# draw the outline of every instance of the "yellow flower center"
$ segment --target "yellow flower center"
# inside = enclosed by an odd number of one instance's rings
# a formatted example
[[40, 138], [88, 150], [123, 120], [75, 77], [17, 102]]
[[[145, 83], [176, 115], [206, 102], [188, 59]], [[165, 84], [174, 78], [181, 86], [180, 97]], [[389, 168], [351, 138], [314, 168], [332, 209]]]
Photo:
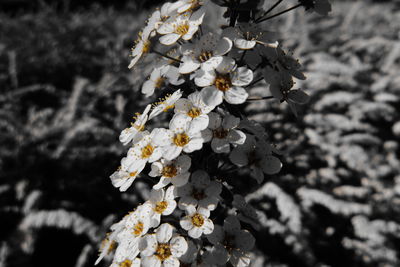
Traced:
[[180, 35], [181, 36], [182, 36], [188, 33], [189, 29], [189, 25], [188, 22], [184, 21], [186, 22], [184, 22], [180, 24], [175, 26], [175, 33]]
[[191, 220], [193, 225], [197, 227], [201, 227], [204, 223], [204, 219], [202, 215], [197, 213], [196, 213], [192, 216]]
[[126, 260], [120, 263], [119, 266], [120, 267], [130, 267], [132, 265], [132, 261], [128, 259], [126, 259]]
[[193, 107], [193, 108], [190, 109], [187, 113], [187, 115], [191, 117], [191, 118], [195, 118], [201, 115], [201, 110], [198, 108]]
[[129, 175], [129, 177], [135, 177], [137, 175], [137, 171], [133, 171], [135, 172], [130, 172]]
[[155, 88], [159, 88], [158, 89], [162, 87], [164, 85], [165, 79], [164, 77], [159, 77], [155, 82]]
[[178, 135], [177, 133], [173, 139], [174, 144], [177, 146], [182, 147], [189, 143], [190, 139], [188, 135], [184, 133], [179, 133]]
[[202, 51], [202, 53], [198, 56], [198, 60], [203, 63], [204, 62], [210, 59], [213, 55], [212, 51]]
[[213, 130], [213, 137], [220, 139], [222, 139], [226, 138], [229, 132], [228, 130], [222, 128], [218, 128], [218, 129]]
[[172, 255], [170, 246], [169, 244], [161, 243], [159, 244], [158, 245], [155, 254], [157, 258], [161, 261], [163, 261], [170, 257]]
[[196, 199], [197, 200], [201, 200], [205, 198], [206, 196], [203, 190], [196, 190], [194, 187], [191, 194], [192, 196], [192, 197]]
[[232, 85], [230, 75], [228, 74], [218, 74], [218, 75], [215, 80], [214, 84], [217, 89], [224, 92], [228, 90], [229, 90]]
[[160, 214], [165, 211], [165, 210], [168, 206], [168, 203], [165, 201], [160, 201], [162, 202], [157, 202], [155, 207], [154, 210], [156, 212]]
[[148, 158], [151, 156], [154, 150], [154, 147], [151, 145], [150, 144], [146, 145], [143, 149], [142, 147], [142, 154], [141, 156], [143, 159]]
[[166, 165], [168, 166], [164, 166], [161, 172], [162, 174], [162, 176], [169, 178], [175, 177], [177, 174], [177, 169], [175, 165]]
[[133, 232], [132, 232], [135, 236], [139, 236], [143, 231], [144, 229], [144, 225], [143, 223], [139, 221], [136, 225], [133, 226]]

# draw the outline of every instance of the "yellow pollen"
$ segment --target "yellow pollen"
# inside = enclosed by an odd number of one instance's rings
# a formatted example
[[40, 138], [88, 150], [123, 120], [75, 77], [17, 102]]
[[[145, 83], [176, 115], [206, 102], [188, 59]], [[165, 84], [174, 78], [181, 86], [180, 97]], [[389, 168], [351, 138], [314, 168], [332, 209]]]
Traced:
[[169, 110], [174, 108], [175, 107], [174, 103], [173, 105], [169, 105], [164, 108], [163, 110], [164, 112], [168, 112]]
[[188, 22], [184, 22], [180, 24], [175, 26], [175, 33], [180, 35], [181, 36], [182, 36], [188, 33], [189, 29], [189, 26]]
[[182, 147], [189, 143], [190, 139], [188, 135], [184, 133], [179, 133], [178, 135], [177, 133], [173, 139], [174, 144], [177, 146]]
[[165, 211], [165, 209], [168, 207], [168, 203], [165, 201], [160, 201], [162, 202], [157, 202], [155, 207], [154, 210], [155, 212], [160, 214]]
[[198, 60], [203, 63], [204, 62], [210, 59], [213, 55], [214, 54], [210, 51], [202, 51], [202, 53], [198, 56]]
[[228, 130], [222, 128], [218, 128], [218, 129], [213, 130], [213, 137], [220, 139], [223, 139], [227, 137], [229, 132]]
[[135, 129], [139, 131], [143, 131], [145, 129], [145, 125], [138, 125], [134, 123], [131, 123], [131, 126], [135, 128]]
[[143, 159], [148, 158], [151, 156], [154, 150], [154, 147], [149, 144], [145, 146], [142, 150], [142, 154], [141, 156]]
[[159, 88], [158, 89], [162, 87], [164, 85], [165, 79], [164, 77], [159, 77], [155, 82], [155, 88]]
[[132, 265], [132, 261], [127, 259], [126, 260], [120, 263], [119, 266], [120, 267], [130, 267]]
[[133, 171], [135, 172], [130, 172], [129, 175], [131, 177], [135, 177], [137, 175], [137, 171]]
[[159, 244], [158, 245], [155, 254], [157, 258], [161, 261], [163, 261], [170, 257], [172, 255], [170, 246], [169, 244], [161, 243]]
[[107, 238], [103, 240], [101, 244], [101, 249], [99, 250], [103, 250], [108, 244], [107, 254], [110, 254], [112, 251], [116, 249], [117, 245], [116, 241], [115, 240], [111, 240], [111, 241]]
[[162, 174], [162, 176], [169, 178], [175, 177], [177, 174], [177, 167], [176, 169], [175, 165], [166, 165], [168, 166], [164, 166], [161, 172]]
[[151, 44], [152, 43], [148, 40], [144, 42], [142, 50], [143, 53], [148, 53], [150, 50]]
[[191, 219], [193, 225], [197, 227], [201, 227], [204, 223], [204, 219], [203, 216], [197, 213], [193, 215]]
[[231, 80], [229, 74], [219, 74], [216, 78], [214, 83], [216, 88], [221, 91], [225, 92], [225, 91], [229, 90], [232, 85]]
[[144, 229], [144, 225], [143, 223], [139, 221], [136, 225], [133, 226], [133, 232], [132, 232], [135, 236], [139, 236], [143, 231]]
[[187, 115], [191, 117], [191, 118], [195, 118], [201, 115], [201, 110], [198, 108], [193, 107], [193, 108], [190, 109], [187, 113]]

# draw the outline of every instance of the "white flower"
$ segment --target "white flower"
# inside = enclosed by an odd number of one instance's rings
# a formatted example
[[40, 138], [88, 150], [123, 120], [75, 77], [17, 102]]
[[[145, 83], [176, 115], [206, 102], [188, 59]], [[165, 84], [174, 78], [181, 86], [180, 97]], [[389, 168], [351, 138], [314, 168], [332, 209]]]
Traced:
[[151, 27], [145, 27], [143, 31], [139, 33], [138, 39], [135, 41], [136, 45], [135, 46], [132, 50], [132, 54], [131, 55], [133, 58], [130, 63], [128, 67], [128, 68], [132, 68], [145, 53], [146, 55], [149, 51], [150, 53], [151, 43], [149, 38], [152, 31]]
[[180, 90], [176, 90], [172, 95], [168, 95], [161, 101], [157, 103], [156, 104], [150, 113], [149, 118], [150, 119], [151, 119], [163, 112], [166, 112], [171, 109], [174, 108], [175, 104], [176, 101], [181, 98], [182, 94], [182, 91]]
[[172, 45], [178, 41], [181, 38], [185, 40], [190, 40], [197, 31], [204, 18], [205, 11], [204, 9], [200, 9], [193, 13], [194, 14], [186, 13], [182, 14], [175, 17], [171, 17], [160, 26], [157, 31], [158, 33], [163, 35], [159, 40], [161, 44], [168, 45]]
[[215, 57], [215, 60], [204, 68], [197, 71], [195, 81], [196, 85], [200, 87], [206, 87], [201, 90], [202, 98], [205, 104], [212, 106], [216, 106], [222, 103], [224, 98], [229, 104], [240, 104], [245, 102], [248, 96], [248, 92], [242, 87], [250, 84], [253, 79], [253, 72], [246, 67], [237, 67], [234, 59], [224, 56], [219, 57]]
[[202, 133], [206, 141], [211, 140], [211, 147], [215, 153], [226, 153], [230, 152], [230, 144], [236, 145], [240, 145], [245, 142], [246, 136], [242, 131], [235, 129], [240, 123], [240, 119], [230, 114], [226, 115], [222, 118], [218, 113], [212, 112], [208, 114], [209, 118], [209, 123], [208, 128]]
[[163, 152], [163, 157], [168, 160], [172, 160], [179, 156], [182, 151], [189, 153], [202, 148], [204, 140], [200, 132], [201, 124], [196, 122], [191, 122], [191, 118], [182, 114], [175, 114], [170, 122], [169, 129], [165, 129], [161, 128], [156, 129], [155, 140], [159, 146], [162, 146]]
[[217, 207], [219, 200], [219, 195], [222, 190], [221, 184], [216, 181], [210, 181], [210, 178], [206, 171], [201, 170], [197, 170], [192, 174], [190, 183], [188, 183], [184, 186], [177, 189], [177, 193], [180, 198], [179, 203], [179, 208], [185, 210], [198, 207], [201, 208], [205, 208], [209, 210], [213, 210]]
[[126, 163], [127, 159], [126, 157], [121, 160], [121, 162], [122, 166], [110, 176], [111, 181], [114, 187], [118, 188], [122, 192], [127, 190], [145, 167], [145, 164], [130, 166], [128, 171], [127, 167], [123, 167], [125, 161]]
[[233, 198], [234, 198], [232, 204], [238, 211], [237, 217], [239, 220], [252, 225], [253, 228], [258, 229], [259, 229], [260, 225], [259, 224], [259, 220], [258, 215], [254, 207], [247, 203], [244, 197], [238, 194], [235, 194]]
[[272, 156], [272, 148], [265, 142], [260, 141], [256, 142], [254, 136], [247, 135], [245, 143], [243, 145], [239, 145], [233, 149], [229, 156], [231, 162], [240, 167], [248, 166], [251, 171], [251, 176], [256, 179], [258, 183], [262, 182], [264, 178], [264, 173], [270, 175], [275, 174], [279, 172], [282, 166], [282, 164], [278, 158]]
[[173, 4], [169, 2], [167, 2], [162, 5], [160, 10], [158, 10], [154, 11], [148, 20], [147, 26], [153, 29], [157, 30], [166, 20], [172, 16], [177, 14], [176, 11], [177, 7]]
[[220, 265], [225, 265], [229, 261], [233, 266], [238, 267], [242, 267], [249, 266], [251, 258], [249, 252], [253, 248], [255, 241], [254, 237], [247, 231], [240, 229], [240, 224], [237, 218], [230, 216], [225, 219], [223, 227], [216, 225], [214, 231], [206, 237], [214, 246], [211, 252], [211, 259], [215, 261], [213, 262]]
[[209, 218], [210, 210], [205, 208], [198, 208], [197, 210], [190, 205], [186, 210], [187, 215], [180, 220], [180, 224], [183, 229], [187, 231], [189, 236], [193, 238], [199, 238], [203, 233], [207, 235], [213, 232], [214, 226], [213, 222]]
[[139, 253], [139, 246], [140, 238], [148, 232], [150, 225], [150, 219], [153, 212], [151, 205], [145, 203], [139, 206], [136, 210], [127, 215], [126, 223], [125, 224], [125, 228], [118, 234], [117, 239], [119, 244], [114, 256], [114, 261], [120, 262], [126, 259], [132, 260], [136, 258]]
[[156, 227], [160, 224], [161, 216], [162, 215], [167, 216], [165, 215], [170, 215], [175, 209], [177, 204], [175, 200], [174, 201], [175, 195], [175, 188], [174, 186], [170, 186], [166, 190], [162, 189], [156, 190], [152, 189], [150, 194], [150, 198], [148, 201], [151, 205], [154, 212], [152, 216], [151, 217], [151, 225], [152, 227]]
[[171, 84], [176, 85], [182, 84], [185, 80], [179, 79], [179, 74], [177, 68], [173, 66], [166, 65], [162, 65], [162, 66], [154, 68], [148, 80], [144, 82], [141, 92], [147, 96], [148, 97], [154, 94], [155, 89], [160, 89], [165, 86], [167, 81]]
[[254, 48], [257, 43], [264, 45], [271, 45], [272, 40], [276, 38], [275, 34], [271, 32], [263, 31], [257, 24], [243, 23], [233, 27], [229, 27], [224, 30], [223, 35], [231, 39], [234, 43], [236, 47], [240, 49], [247, 50]]
[[152, 164], [151, 169], [149, 176], [154, 177], [161, 176], [159, 182], [153, 186], [153, 189], [158, 189], [162, 188], [171, 183], [176, 187], [180, 187], [187, 183], [190, 175], [188, 171], [191, 165], [191, 158], [186, 155], [182, 155], [174, 160], [170, 161], [165, 159], [161, 159], [161, 160]]
[[135, 258], [134, 260], [127, 259], [121, 262], [114, 262], [109, 266], [112, 267], [140, 267], [141, 265], [141, 260], [139, 258]]
[[188, 247], [186, 240], [182, 237], [173, 233], [175, 229], [170, 224], [164, 223], [157, 229], [155, 234], [150, 234], [146, 236], [142, 239], [140, 244], [141, 252], [141, 259], [143, 267], [175, 267], [179, 266], [179, 262], [178, 258], [182, 256], [186, 251]]
[[131, 127], [129, 128], [124, 129], [121, 133], [119, 137], [120, 142], [126, 145], [130, 142], [132, 141], [135, 145], [139, 140], [143, 138], [143, 131], [146, 123], [148, 119], [148, 114], [151, 108], [151, 105], [147, 105], [143, 113], [144, 114], [136, 113], [136, 117], [135, 122], [131, 124]]
[[232, 41], [225, 37], [222, 38], [212, 33], [208, 33], [203, 35], [200, 40], [196, 41], [195, 44], [186, 44], [181, 47], [182, 52], [183, 56], [181, 60], [184, 62], [180, 64], [179, 68], [179, 72], [185, 74], [190, 73], [196, 70], [200, 67], [203, 67], [213, 61], [215, 56], [221, 56], [227, 54], [231, 50], [232, 46]]
[[201, 96], [200, 92], [196, 91], [188, 96], [188, 99], [180, 98], [175, 104], [175, 113], [179, 113], [189, 117], [193, 124], [198, 124], [198, 130], [203, 130], [208, 127], [209, 122], [209, 118], [207, 114], [216, 107], [212, 106], [209, 106], [204, 103]]

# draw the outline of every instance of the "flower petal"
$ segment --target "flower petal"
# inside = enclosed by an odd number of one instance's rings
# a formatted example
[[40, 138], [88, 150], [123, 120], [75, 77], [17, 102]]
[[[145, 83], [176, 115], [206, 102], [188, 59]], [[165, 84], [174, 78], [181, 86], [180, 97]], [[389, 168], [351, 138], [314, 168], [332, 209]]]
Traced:
[[171, 225], [167, 223], [164, 223], [163, 225], [162, 223], [156, 231], [156, 236], [158, 243], [166, 243], [171, 239], [174, 229], [175, 228]]
[[165, 45], [172, 45], [176, 43], [177, 41], [181, 36], [178, 34], [174, 33], [170, 33], [160, 37], [159, 42]]
[[246, 91], [243, 87], [237, 87], [235, 86], [230, 89], [231, 90], [226, 91], [224, 97], [227, 102], [231, 104], [241, 104], [245, 102], [248, 97], [248, 93]]
[[216, 106], [222, 103], [224, 94], [223, 92], [219, 90], [214, 86], [209, 86], [211, 87], [206, 87], [201, 90], [201, 94], [203, 101], [206, 105], [212, 106]]

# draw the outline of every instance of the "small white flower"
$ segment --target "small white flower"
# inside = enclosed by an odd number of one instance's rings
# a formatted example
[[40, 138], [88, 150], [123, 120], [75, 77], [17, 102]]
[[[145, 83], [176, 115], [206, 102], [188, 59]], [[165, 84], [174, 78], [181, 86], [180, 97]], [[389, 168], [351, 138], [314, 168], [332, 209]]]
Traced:
[[132, 50], [132, 54], [131, 55], [133, 58], [130, 63], [128, 67], [129, 68], [130, 68], [134, 67], [140, 58], [144, 55], [150, 52], [151, 44], [151, 42], [149, 38], [151, 33], [153, 29], [150, 27], [145, 27], [143, 31], [139, 33], [138, 39], [135, 41], [136, 45], [135, 46]]
[[255, 47], [257, 43], [264, 45], [271, 45], [272, 40], [276, 38], [275, 34], [271, 32], [264, 31], [256, 24], [244, 23], [238, 25], [235, 27], [229, 27], [224, 30], [223, 35], [231, 39], [234, 43], [236, 47], [240, 49], [247, 50], [251, 49]]
[[179, 266], [179, 262], [178, 258], [180, 257], [187, 251], [188, 245], [185, 239], [178, 235], [174, 234], [174, 227], [169, 224], [164, 223], [157, 229], [155, 234], [150, 234], [146, 236], [142, 239], [140, 244], [141, 252], [141, 261], [143, 267], [175, 267]]
[[199, 123], [191, 121], [191, 118], [182, 114], [175, 114], [170, 122], [169, 129], [165, 129], [161, 128], [155, 129], [155, 140], [158, 145], [162, 146], [163, 152], [163, 157], [168, 160], [172, 160], [179, 156], [182, 151], [189, 153], [202, 148], [204, 140], [200, 131], [202, 125]]
[[279, 172], [282, 166], [280, 160], [272, 155], [272, 148], [265, 142], [260, 141], [256, 142], [254, 136], [247, 135], [245, 143], [243, 145], [239, 145], [233, 149], [229, 156], [231, 162], [240, 167], [249, 166], [251, 172], [251, 176], [256, 179], [258, 183], [262, 182], [264, 178], [264, 173], [270, 175], [275, 174]]
[[207, 33], [201, 37], [201, 39], [194, 43], [196, 44], [186, 44], [180, 47], [182, 51], [183, 56], [181, 60], [184, 62], [180, 64], [179, 68], [179, 72], [185, 74], [190, 73], [196, 70], [200, 67], [204, 67], [212, 62], [216, 56], [221, 56], [227, 54], [231, 50], [232, 46], [232, 41], [225, 37], [222, 38], [212, 33]]
[[161, 44], [168, 45], [173, 45], [181, 38], [185, 40], [190, 40], [193, 36], [198, 30], [199, 26], [202, 22], [204, 17], [205, 11], [204, 9], [200, 9], [190, 15], [190, 13], [185, 13], [169, 19], [158, 28], [157, 32], [162, 35], [159, 40]]
[[198, 130], [203, 130], [208, 127], [209, 122], [209, 118], [207, 114], [216, 107], [212, 106], [209, 106], [204, 103], [201, 96], [200, 92], [196, 91], [188, 96], [188, 99], [182, 98], [178, 100], [175, 104], [175, 113], [179, 113], [189, 117], [193, 124], [198, 124]]
[[176, 9], [177, 8], [177, 13], [183, 13], [189, 11], [193, 11], [197, 9], [202, 6], [204, 6], [207, 2], [208, 4], [208, 0], [180, 0], [174, 3]]
[[156, 104], [150, 113], [149, 118], [150, 119], [151, 119], [163, 112], [167, 112], [169, 110], [174, 108], [175, 106], [175, 102], [179, 99], [180, 99], [182, 95], [182, 91], [180, 90], [176, 90], [172, 95], [168, 95], [161, 101], [157, 103]]
[[221, 184], [216, 181], [210, 181], [210, 177], [205, 171], [201, 170], [197, 170], [192, 174], [190, 183], [188, 183], [182, 187], [177, 189], [177, 193], [180, 198], [179, 203], [179, 208], [185, 210], [189, 208], [194, 208], [198, 207], [205, 208], [209, 210], [213, 210], [217, 207], [219, 200], [219, 195], [222, 190]]
[[141, 92], [147, 96], [145, 97], [148, 97], [154, 94], [155, 89], [160, 89], [165, 86], [167, 82], [171, 84], [176, 85], [182, 84], [185, 80], [179, 79], [179, 75], [177, 67], [172, 66], [168, 65], [163, 65], [155, 68], [152, 72], [148, 80], [144, 82]]
[[174, 160], [170, 161], [165, 159], [161, 159], [161, 160], [152, 164], [151, 169], [149, 176], [154, 177], [161, 176], [159, 182], [152, 188], [157, 190], [166, 186], [171, 183], [176, 187], [182, 186], [187, 183], [190, 175], [188, 171], [191, 165], [191, 158], [186, 155], [182, 155]]
[[[122, 166], [110, 176], [111, 181], [114, 187], [118, 188], [122, 192], [127, 190], [145, 167], [145, 164], [140, 164], [142, 165], [138, 165], [132, 166], [128, 169]], [[122, 165], [124, 165], [124, 163], [127, 159], [126, 157], [121, 160]]]
[[134, 143], [134, 144], [138, 142], [139, 140], [143, 138], [143, 131], [146, 123], [148, 119], [148, 114], [151, 108], [151, 105], [147, 105], [143, 113], [143, 114], [138, 113], [137, 112], [136, 117], [134, 124], [133, 122], [130, 128], [127, 128], [122, 131], [119, 137], [120, 142], [126, 145], [130, 142]]
[[175, 188], [174, 186], [170, 186], [166, 190], [162, 189], [156, 190], [152, 189], [150, 194], [150, 198], [148, 201], [151, 205], [154, 213], [151, 217], [151, 226], [153, 227], [157, 227], [160, 223], [161, 219], [161, 215], [165, 215], [163, 216], [170, 215], [175, 209], [177, 204], [175, 200]]
[[249, 266], [251, 258], [249, 251], [254, 247], [255, 239], [248, 231], [240, 229], [240, 224], [237, 218], [233, 216], [229, 216], [225, 219], [223, 227], [216, 225], [214, 231], [206, 237], [214, 246], [211, 252], [211, 258], [216, 264], [221, 265], [225, 265], [229, 261], [233, 266], [238, 267], [242, 267]]
[[195, 81], [196, 85], [200, 87], [206, 87], [201, 90], [201, 93], [204, 103], [211, 106], [216, 106], [222, 103], [224, 98], [229, 104], [241, 104], [245, 102], [248, 96], [248, 92], [242, 87], [250, 84], [253, 79], [253, 72], [246, 67], [237, 67], [234, 59], [224, 56], [219, 57], [215, 57], [215, 60], [204, 68], [197, 71]]
[[212, 112], [208, 114], [209, 118], [209, 123], [208, 128], [202, 133], [206, 141], [211, 140], [211, 147], [215, 153], [230, 153], [230, 144], [237, 145], [241, 145], [245, 142], [246, 136], [242, 131], [235, 129], [240, 123], [240, 119], [230, 114], [226, 115], [222, 118], [218, 113]]
[[214, 224], [210, 218], [209, 220], [210, 210], [205, 208], [198, 208], [197, 210], [190, 205], [186, 210], [187, 215], [180, 220], [180, 224], [183, 229], [187, 231], [189, 236], [193, 238], [199, 238], [203, 234], [207, 235], [213, 232], [214, 228]]

